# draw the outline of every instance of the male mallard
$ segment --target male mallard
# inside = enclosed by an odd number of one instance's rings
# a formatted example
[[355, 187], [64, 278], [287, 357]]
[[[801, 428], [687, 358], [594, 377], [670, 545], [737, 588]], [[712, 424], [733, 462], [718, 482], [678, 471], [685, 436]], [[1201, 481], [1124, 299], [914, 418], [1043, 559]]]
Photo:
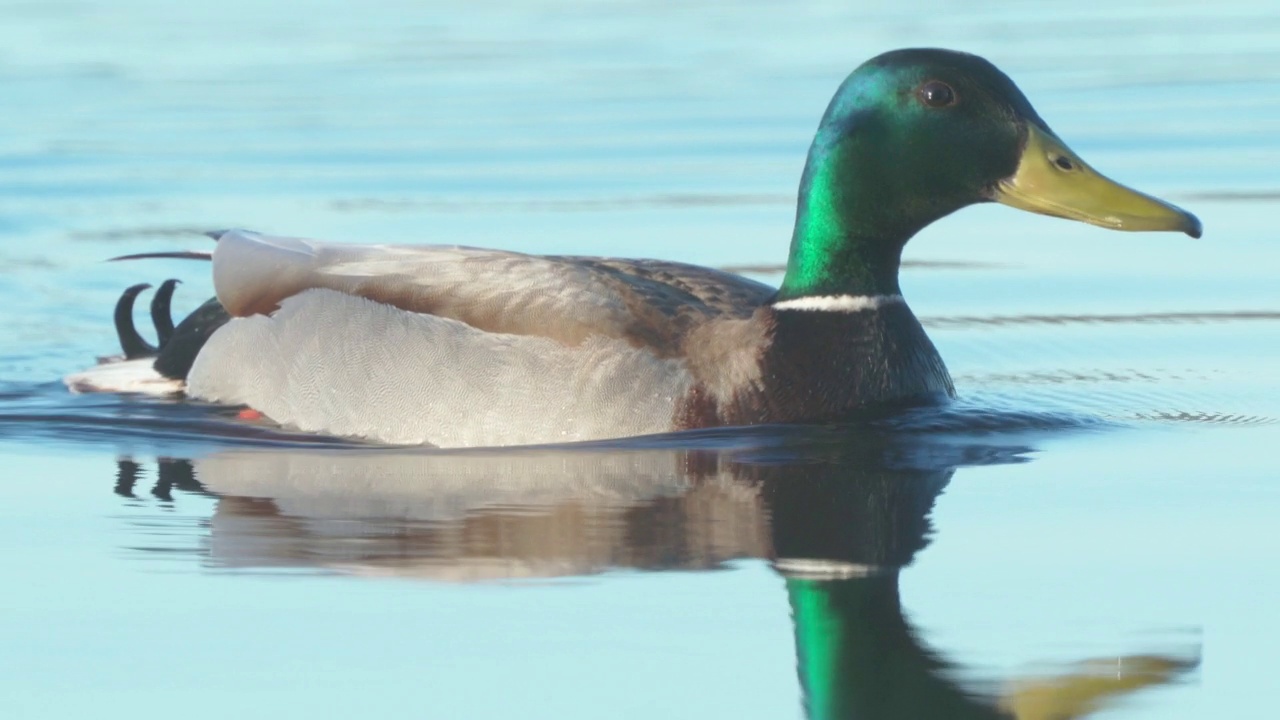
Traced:
[[[985, 59], [951, 50], [917, 49], [886, 52], [857, 68], [839, 88], [820, 123], [802, 177], [788, 265], [780, 289], [712, 269], [662, 261], [550, 256], [456, 247], [348, 246], [233, 231], [220, 234], [212, 257], [216, 298], [181, 324], [147, 367], [146, 383], [219, 403], [248, 405], [277, 422], [306, 430], [389, 442], [463, 446], [558, 442], [638, 435], [709, 426], [831, 421], [863, 411], [934, 402], [955, 395], [944, 363], [899, 292], [898, 271], [904, 243], [926, 225], [967, 205], [989, 201], [1120, 230], [1178, 230], [1198, 238], [1202, 226], [1191, 213], [1112, 182], [1083, 162], [1051, 131], [1013, 82]], [[115, 380], [125, 368], [117, 363], [66, 378], [76, 391], [140, 386]]]

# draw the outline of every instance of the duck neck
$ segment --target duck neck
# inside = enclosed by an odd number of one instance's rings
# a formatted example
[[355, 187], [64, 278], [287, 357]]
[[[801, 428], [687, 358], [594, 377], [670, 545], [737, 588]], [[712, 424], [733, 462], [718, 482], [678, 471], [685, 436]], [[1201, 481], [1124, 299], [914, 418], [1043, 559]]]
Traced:
[[895, 184], [888, 173], [881, 172], [881, 154], [863, 146], [873, 139], [864, 134], [845, 134], [826, 127], [820, 129], [809, 154], [799, 192], [796, 220], [786, 273], [778, 294], [779, 301], [808, 296], [843, 295], [900, 295], [898, 276], [901, 254], [908, 239], [927, 223], [915, 221], [909, 208], [902, 208], [900, 197], [895, 204]]

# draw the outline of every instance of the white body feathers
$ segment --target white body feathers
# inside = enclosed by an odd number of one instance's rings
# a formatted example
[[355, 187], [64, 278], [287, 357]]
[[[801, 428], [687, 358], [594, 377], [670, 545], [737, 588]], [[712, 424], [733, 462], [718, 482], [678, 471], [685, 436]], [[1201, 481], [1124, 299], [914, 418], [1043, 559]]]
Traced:
[[676, 401], [689, 388], [690, 378], [679, 361], [660, 359], [623, 341], [593, 335], [574, 347], [543, 337], [484, 332], [457, 320], [406, 311], [331, 290], [311, 289], [286, 299], [273, 315], [236, 318], [216, 332], [199, 355], [188, 378], [187, 392], [194, 397], [231, 404], [246, 404], [278, 422], [307, 431], [362, 437], [388, 443], [427, 443], [444, 447], [549, 443], [656, 433], [669, 429]]

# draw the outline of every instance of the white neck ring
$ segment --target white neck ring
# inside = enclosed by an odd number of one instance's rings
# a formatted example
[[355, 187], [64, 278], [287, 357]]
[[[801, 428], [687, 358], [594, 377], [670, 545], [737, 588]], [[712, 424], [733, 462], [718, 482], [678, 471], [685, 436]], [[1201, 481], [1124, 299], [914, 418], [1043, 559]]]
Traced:
[[784, 310], [822, 312], [841, 312], [850, 313], [878, 309], [886, 305], [905, 302], [901, 295], [831, 295], [798, 297], [773, 303], [774, 310]]

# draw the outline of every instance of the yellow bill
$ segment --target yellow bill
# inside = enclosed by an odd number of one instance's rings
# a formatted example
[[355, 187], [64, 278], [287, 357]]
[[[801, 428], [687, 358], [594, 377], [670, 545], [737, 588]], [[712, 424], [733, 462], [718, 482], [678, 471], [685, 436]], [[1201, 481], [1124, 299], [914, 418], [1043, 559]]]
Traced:
[[1028, 137], [1018, 166], [1014, 174], [998, 183], [992, 199], [1004, 204], [1035, 213], [1080, 221], [1112, 229], [1130, 231], [1181, 231], [1194, 238], [1201, 237], [1201, 223], [1194, 215], [1175, 206], [1112, 181], [1086, 164], [1060, 140], [1050, 133], [1028, 124]]
[[1144, 688], [1170, 684], [1199, 664], [1199, 650], [1193, 657], [1156, 656], [1152, 655], [1107, 658], [1078, 664], [1073, 673], [1056, 677], [1033, 677], [1015, 681], [1006, 691], [1000, 704], [1018, 720], [1069, 720], [1089, 716], [1134, 692]]

